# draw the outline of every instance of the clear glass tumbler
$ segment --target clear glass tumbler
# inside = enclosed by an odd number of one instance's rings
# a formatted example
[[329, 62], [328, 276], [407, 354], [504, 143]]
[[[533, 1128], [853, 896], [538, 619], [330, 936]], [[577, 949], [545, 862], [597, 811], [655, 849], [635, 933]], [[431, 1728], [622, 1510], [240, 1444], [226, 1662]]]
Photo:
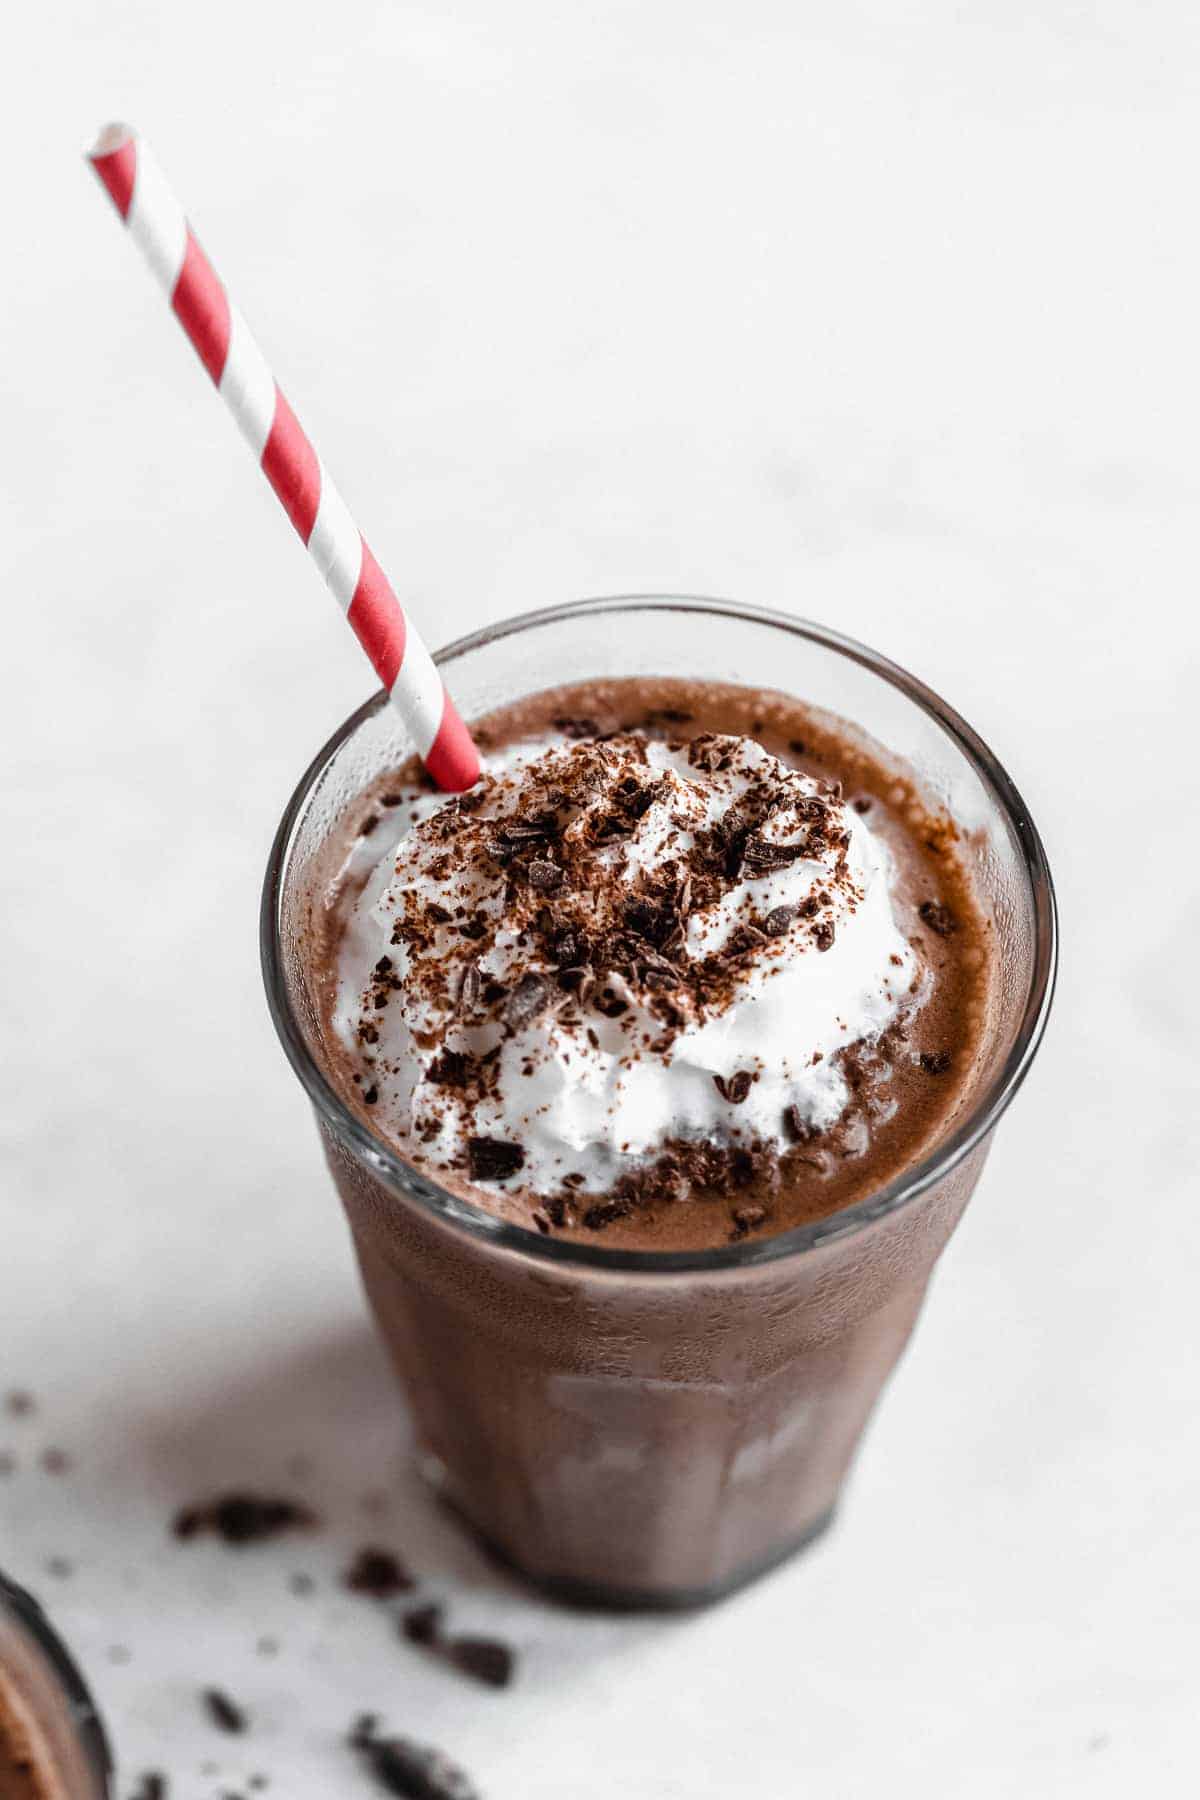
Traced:
[[452, 643], [437, 659], [467, 719], [535, 690], [588, 678], [667, 674], [777, 689], [852, 722], [905, 765], [929, 800], [953, 816], [995, 931], [1000, 984], [978, 1067], [953, 1127], [931, 1155], [865, 1201], [802, 1229], [698, 1252], [644, 1253], [546, 1237], [497, 1220], [417, 1171], [346, 1108], [323, 1067], [310, 948], [329, 873], [320, 853], [344, 811], [375, 776], [412, 753], [399, 719], [380, 694], [352, 715], [315, 759], [288, 805], [272, 853], [263, 896], [262, 947], [268, 998], [283, 1046], [314, 1106], [326, 1154], [349, 1219], [367, 1293], [408, 1397], [420, 1441], [446, 1497], [492, 1548], [538, 1583], [571, 1599], [619, 1605], [684, 1606], [719, 1596], [811, 1540], [829, 1522], [866, 1421], [914, 1326], [933, 1267], [974, 1189], [996, 1124], [1032, 1062], [1050, 1007], [1055, 960], [1054, 898], [1042, 846], [1026, 808], [1000, 765], [966, 723], [915, 678], [850, 639], [780, 614], [697, 598], [631, 597], [582, 602], [526, 615]]
[[102, 1723], [78, 1670], [35, 1598], [0, 1574], [0, 1800], [18, 1800], [27, 1795], [47, 1800], [110, 1800], [112, 1764]]

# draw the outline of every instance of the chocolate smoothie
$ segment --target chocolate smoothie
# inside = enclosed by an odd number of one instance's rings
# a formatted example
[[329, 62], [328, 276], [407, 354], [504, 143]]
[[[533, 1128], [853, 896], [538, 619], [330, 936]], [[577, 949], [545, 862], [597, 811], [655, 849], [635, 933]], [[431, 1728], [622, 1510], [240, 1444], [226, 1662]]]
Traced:
[[0, 1800], [104, 1800], [109, 1791], [107, 1779], [108, 1755], [103, 1730], [77, 1671], [33, 1598], [0, 1576]]
[[990, 986], [989, 932], [955, 848], [954, 822], [928, 812], [907, 776], [851, 728], [783, 696], [712, 683], [644, 680], [592, 684], [535, 695], [475, 725], [486, 763], [483, 783], [463, 799], [430, 798], [415, 766], [382, 775], [346, 822], [322, 962], [323, 1023], [330, 1064], [350, 1105], [418, 1167], [507, 1220], [540, 1231], [634, 1249], [696, 1249], [794, 1228], [842, 1209], [885, 1186], [943, 1134], [969, 1087]]
[[0, 1673], [0, 1800], [70, 1800], [45, 1761], [45, 1746], [31, 1728], [30, 1720]]
[[1053, 902], [1036, 832], [1002, 769], [936, 696], [864, 649], [785, 617], [714, 602], [651, 598], [580, 603], [482, 632], [448, 652], [447, 677], [485, 752], [485, 779], [459, 800], [434, 793], [404, 756], [402, 732], [379, 702], [351, 719], [307, 774], [279, 830], [264, 898], [264, 970], [280, 1038], [310, 1096], [374, 1312], [408, 1397], [425, 1470], [486, 1543], [540, 1584], [577, 1601], [677, 1607], [723, 1594], [818, 1535], [832, 1517], [866, 1422], [915, 1325], [933, 1269], [975, 1186], [997, 1120], [1030, 1061], [1048, 1010], [1054, 955]]

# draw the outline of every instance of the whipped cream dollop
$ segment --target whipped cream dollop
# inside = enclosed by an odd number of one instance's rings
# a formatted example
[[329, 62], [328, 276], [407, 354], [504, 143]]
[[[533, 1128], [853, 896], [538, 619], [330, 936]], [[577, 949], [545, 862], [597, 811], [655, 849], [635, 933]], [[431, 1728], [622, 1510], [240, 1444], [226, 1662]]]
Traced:
[[487, 757], [481, 782], [463, 797], [412, 793], [357, 845], [339, 958], [335, 1025], [358, 1070], [361, 1096], [384, 1134], [410, 1146], [425, 1166], [544, 1192], [607, 1189], [634, 1165], [681, 1141], [747, 1146], [778, 1153], [837, 1123], [852, 1097], [838, 1052], [878, 1040], [919, 992], [918, 960], [893, 918], [891, 853], [833, 785], [788, 767], [751, 739], [708, 734], [680, 744], [629, 734], [602, 740], [538, 739]]

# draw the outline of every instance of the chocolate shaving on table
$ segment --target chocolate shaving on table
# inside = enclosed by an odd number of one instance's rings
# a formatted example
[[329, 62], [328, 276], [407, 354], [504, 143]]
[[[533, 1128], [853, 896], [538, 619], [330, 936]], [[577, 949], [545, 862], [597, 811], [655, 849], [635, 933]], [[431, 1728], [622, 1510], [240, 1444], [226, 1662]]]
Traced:
[[484, 1637], [460, 1636], [446, 1641], [445, 1653], [449, 1661], [463, 1673], [484, 1684], [496, 1688], [506, 1688], [512, 1682], [515, 1666], [515, 1656], [511, 1648], [500, 1640]]
[[227, 1734], [238, 1735], [246, 1733], [249, 1721], [246, 1712], [221, 1689], [213, 1687], [203, 1690], [202, 1698], [210, 1719], [216, 1727]]
[[379, 1734], [379, 1721], [375, 1715], [365, 1714], [357, 1720], [348, 1736], [348, 1745], [364, 1757], [380, 1788], [405, 1800], [482, 1800], [479, 1792], [465, 1772], [438, 1750], [401, 1737], [384, 1737]]
[[434, 1645], [440, 1638], [443, 1608], [435, 1603], [425, 1603], [405, 1611], [401, 1621], [402, 1635], [411, 1642], [426, 1647]]
[[343, 1585], [351, 1591], [379, 1600], [391, 1598], [401, 1592], [411, 1590], [415, 1584], [412, 1577], [397, 1557], [389, 1551], [373, 1546], [366, 1546], [359, 1551], [343, 1575]]
[[516, 1665], [515, 1653], [509, 1645], [496, 1638], [467, 1635], [447, 1637], [442, 1630], [443, 1608], [435, 1603], [428, 1603], [405, 1612], [401, 1622], [401, 1634], [411, 1643], [432, 1651], [461, 1672], [486, 1685], [498, 1688], [509, 1686], [513, 1678]]
[[173, 1534], [184, 1541], [210, 1532], [232, 1547], [241, 1547], [273, 1538], [291, 1530], [312, 1529], [318, 1522], [316, 1515], [305, 1505], [289, 1498], [263, 1495], [248, 1491], [233, 1491], [204, 1502], [181, 1509], [173, 1523]]
[[130, 1800], [168, 1800], [169, 1791], [167, 1777], [159, 1771], [147, 1771], [140, 1776], [139, 1785], [130, 1796]]

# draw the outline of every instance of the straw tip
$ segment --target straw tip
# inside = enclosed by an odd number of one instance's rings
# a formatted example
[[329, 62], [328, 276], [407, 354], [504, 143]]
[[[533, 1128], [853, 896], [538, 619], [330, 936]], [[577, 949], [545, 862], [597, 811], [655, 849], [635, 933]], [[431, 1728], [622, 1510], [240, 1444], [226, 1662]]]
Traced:
[[104, 126], [98, 134], [93, 145], [85, 154], [91, 160], [114, 154], [131, 142], [134, 136], [133, 128], [123, 122], [112, 122]]

